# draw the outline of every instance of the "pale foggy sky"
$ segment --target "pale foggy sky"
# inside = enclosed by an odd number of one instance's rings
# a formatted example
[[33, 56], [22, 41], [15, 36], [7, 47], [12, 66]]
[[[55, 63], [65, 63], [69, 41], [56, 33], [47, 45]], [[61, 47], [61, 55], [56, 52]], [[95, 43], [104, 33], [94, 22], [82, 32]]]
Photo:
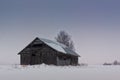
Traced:
[[83, 57], [79, 58], [79, 62], [84, 62], [90, 64], [101, 64], [105, 62], [113, 62], [114, 60], [118, 60], [120, 61], [120, 12], [120, 1], [118, 0], [0, 0], [0, 53], [0, 63], [8, 64], [9, 63], [19, 63], [19, 55], [16, 54], [20, 51], [27, 45], [36, 37], [46, 38], [49, 39], [54, 40], [54, 38], [60, 30], [64, 30], [70, 34], [71, 35], [75, 45], [77, 53]]

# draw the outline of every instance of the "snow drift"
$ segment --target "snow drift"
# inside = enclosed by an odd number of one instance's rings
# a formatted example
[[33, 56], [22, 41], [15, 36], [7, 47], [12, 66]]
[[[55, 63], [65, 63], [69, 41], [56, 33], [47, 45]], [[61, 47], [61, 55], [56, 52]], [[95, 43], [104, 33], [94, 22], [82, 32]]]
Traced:
[[28, 66], [12, 65], [0, 65], [0, 79], [3, 80], [120, 80], [120, 66], [102, 66], [96, 65], [98, 66], [93, 65], [87, 66], [52, 66], [44, 65]]

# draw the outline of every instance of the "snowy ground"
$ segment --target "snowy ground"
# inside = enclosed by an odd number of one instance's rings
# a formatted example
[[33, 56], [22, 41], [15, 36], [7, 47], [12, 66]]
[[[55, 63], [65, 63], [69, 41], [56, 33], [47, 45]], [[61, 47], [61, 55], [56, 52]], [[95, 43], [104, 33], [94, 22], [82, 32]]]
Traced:
[[80, 66], [82, 67], [78, 66], [77, 67], [73, 66], [63, 67], [59, 66], [61, 67], [51, 66], [44, 65], [30, 66], [23, 66], [25, 67], [18, 65], [0, 65], [0, 80], [120, 80], [120, 66], [104, 66], [96, 65], [98, 66], [93, 65], [87, 66]]

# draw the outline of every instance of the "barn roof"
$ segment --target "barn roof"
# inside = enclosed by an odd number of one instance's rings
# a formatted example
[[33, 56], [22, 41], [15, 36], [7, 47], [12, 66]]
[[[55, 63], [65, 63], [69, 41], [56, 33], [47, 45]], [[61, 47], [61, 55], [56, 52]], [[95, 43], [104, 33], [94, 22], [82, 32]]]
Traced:
[[79, 56], [76, 52], [72, 50], [63, 44], [59, 43], [55, 41], [50, 40], [41, 38], [38, 38], [52, 48], [56, 50], [65, 54], [71, 54], [69, 55]]
[[[59, 52], [61, 52], [65, 54], [68, 54], [80, 57], [77, 53], [66, 46], [65, 45], [58, 42], [46, 39], [40, 38], [37, 37], [33, 42], [36, 44], [39, 44], [40, 40], [41, 41], [50, 47]], [[20, 53], [19, 52], [19, 54], [20, 54]]]

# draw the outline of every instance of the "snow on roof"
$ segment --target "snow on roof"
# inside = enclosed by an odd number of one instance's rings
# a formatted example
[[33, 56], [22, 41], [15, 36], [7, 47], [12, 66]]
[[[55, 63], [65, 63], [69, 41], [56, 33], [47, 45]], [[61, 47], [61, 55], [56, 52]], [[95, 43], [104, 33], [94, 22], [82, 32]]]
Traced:
[[64, 53], [66, 53], [66, 51], [58, 44], [52, 41], [45, 39], [39, 39], [41, 40], [49, 46], [58, 51]]
[[70, 54], [75, 56], [79, 56], [76, 52], [70, 49], [66, 46], [63, 44], [59, 43], [55, 41], [50, 40], [41, 38], [39, 38], [39, 39], [49, 46], [56, 50], [65, 54]]
[[[36, 44], [41, 44], [43, 42], [50, 47], [59, 52], [61, 52], [65, 54], [68, 54], [80, 57], [76, 52], [70, 49], [66, 46], [65, 45], [58, 42], [46, 39], [40, 38], [37, 37], [36, 39], [31, 42], [31, 43]], [[25, 50], [24, 48], [21, 52], [17, 53], [20, 54], [20, 53], [23, 52], [30, 50], [29, 48]]]

